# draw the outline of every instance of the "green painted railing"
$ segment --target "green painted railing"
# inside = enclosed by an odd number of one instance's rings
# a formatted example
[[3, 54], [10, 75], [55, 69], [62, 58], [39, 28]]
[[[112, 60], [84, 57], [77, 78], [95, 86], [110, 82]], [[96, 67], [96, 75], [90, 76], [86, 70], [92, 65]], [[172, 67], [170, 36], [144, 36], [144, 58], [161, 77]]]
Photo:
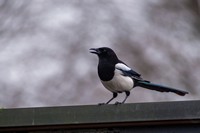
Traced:
[[31, 133], [40, 131], [51, 132], [55, 130], [76, 132], [88, 132], [97, 131], [108, 132], [106, 131], [114, 132], [133, 131], [138, 132], [143, 130], [151, 132], [155, 132], [160, 129], [165, 130], [166, 127], [169, 130], [186, 131], [195, 129], [194, 131], [200, 133], [200, 101], [180, 101], [178, 102], [167, 102], [145, 103], [139, 103], [116, 105], [96, 105], [74, 106], [51, 107], [33, 108], [27, 108], [5, 109], [0, 109], [0, 132], [12, 131], [15, 132], [27, 131], [27, 132], [31, 131]]

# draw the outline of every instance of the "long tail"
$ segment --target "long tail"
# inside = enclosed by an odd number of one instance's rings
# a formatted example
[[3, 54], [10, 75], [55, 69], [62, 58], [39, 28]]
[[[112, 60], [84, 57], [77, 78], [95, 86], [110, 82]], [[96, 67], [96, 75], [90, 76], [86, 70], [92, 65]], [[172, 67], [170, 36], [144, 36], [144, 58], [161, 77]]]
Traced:
[[137, 81], [135, 85], [135, 86], [139, 86], [144, 88], [157, 91], [162, 92], [172, 92], [177, 94], [181, 96], [183, 96], [187, 94], [188, 94], [188, 92], [180, 90], [175, 89], [170, 87], [165, 86], [152, 83], [151, 83], [147, 81]]

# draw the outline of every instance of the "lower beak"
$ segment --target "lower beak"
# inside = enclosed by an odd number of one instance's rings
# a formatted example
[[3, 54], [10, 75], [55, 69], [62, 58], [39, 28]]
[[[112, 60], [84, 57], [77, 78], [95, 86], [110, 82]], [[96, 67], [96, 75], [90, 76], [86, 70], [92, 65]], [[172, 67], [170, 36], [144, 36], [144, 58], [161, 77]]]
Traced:
[[90, 48], [89, 51], [90, 49], [90, 53], [97, 54], [99, 54], [99, 50], [96, 48]]

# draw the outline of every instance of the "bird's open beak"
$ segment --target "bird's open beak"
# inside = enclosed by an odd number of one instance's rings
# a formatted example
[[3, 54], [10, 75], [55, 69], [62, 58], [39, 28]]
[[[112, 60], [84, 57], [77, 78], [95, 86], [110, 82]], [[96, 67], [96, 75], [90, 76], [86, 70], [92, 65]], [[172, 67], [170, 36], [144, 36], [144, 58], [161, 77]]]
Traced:
[[90, 53], [97, 54], [97, 56], [100, 52], [98, 48], [90, 48], [89, 51], [90, 49]]

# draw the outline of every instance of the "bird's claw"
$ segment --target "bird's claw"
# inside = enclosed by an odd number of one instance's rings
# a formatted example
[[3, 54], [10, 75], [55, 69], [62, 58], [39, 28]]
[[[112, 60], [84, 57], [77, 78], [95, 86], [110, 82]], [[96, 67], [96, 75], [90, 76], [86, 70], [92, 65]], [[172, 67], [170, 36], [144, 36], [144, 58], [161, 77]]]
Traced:
[[121, 102], [115, 102], [115, 105], [124, 104]]
[[99, 103], [98, 105], [102, 106], [100, 105], [106, 105], [106, 103]]

